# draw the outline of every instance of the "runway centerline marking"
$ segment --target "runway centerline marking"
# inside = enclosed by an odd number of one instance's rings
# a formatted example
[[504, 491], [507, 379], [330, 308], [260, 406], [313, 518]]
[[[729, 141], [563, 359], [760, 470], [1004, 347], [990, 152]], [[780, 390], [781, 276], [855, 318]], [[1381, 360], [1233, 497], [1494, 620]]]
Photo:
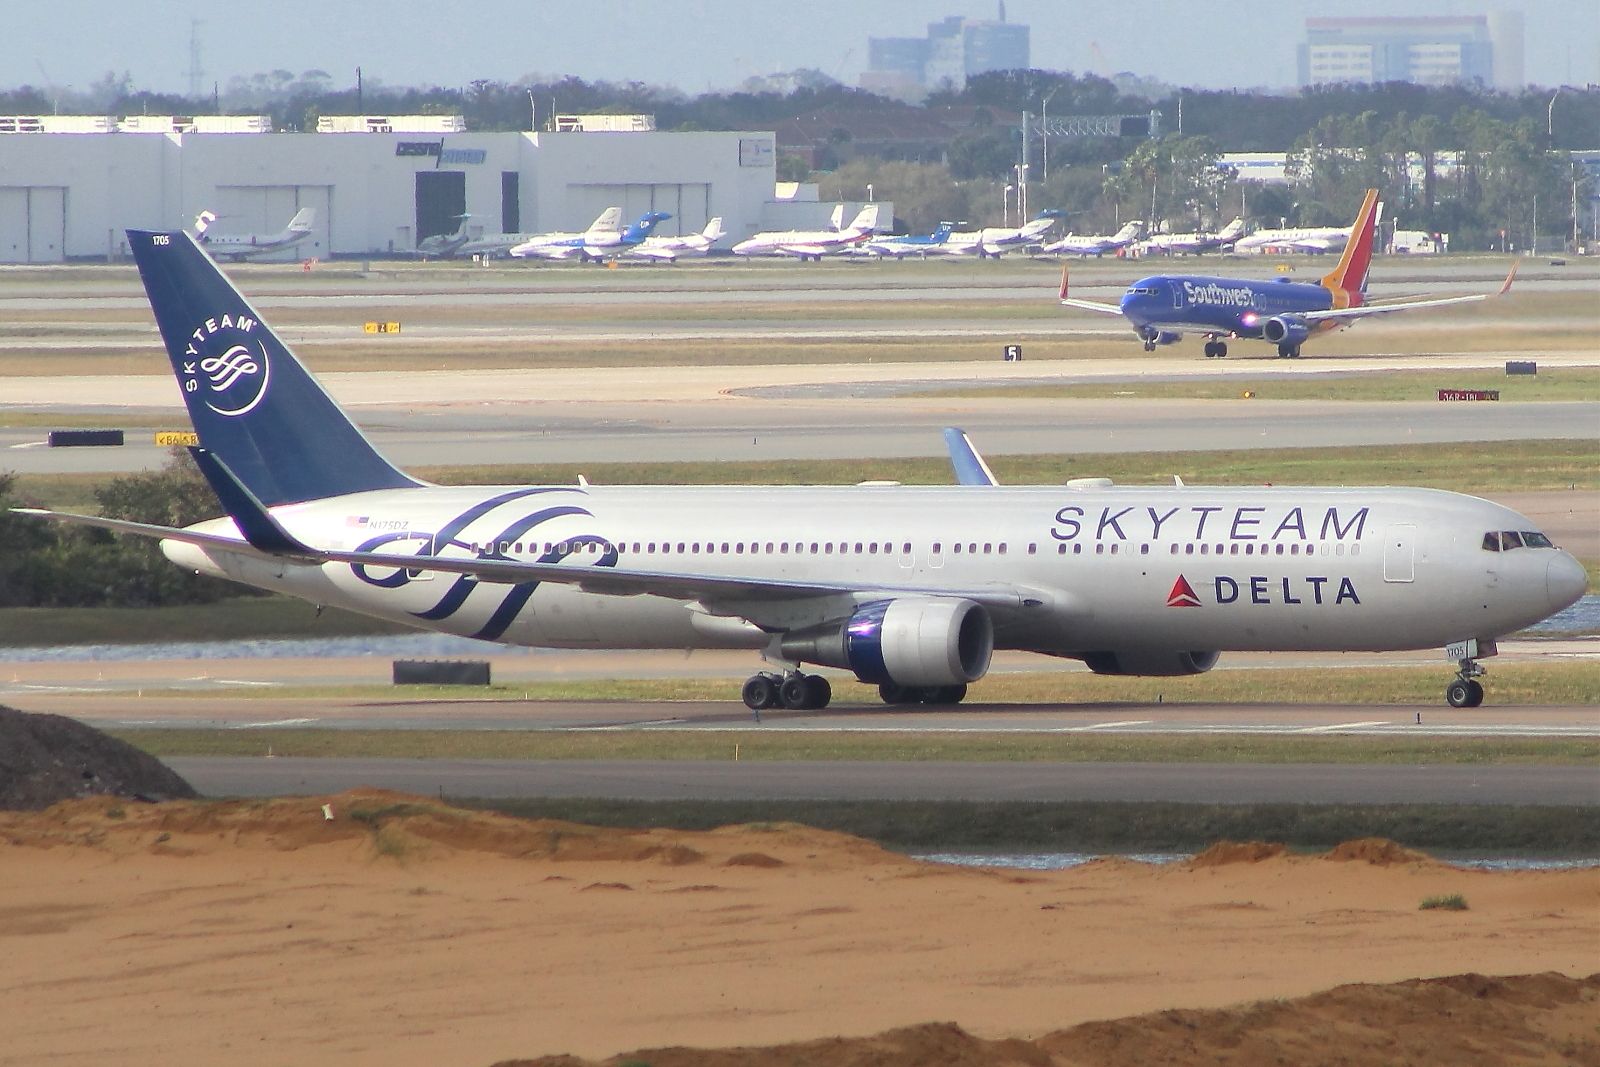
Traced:
[[313, 724], [317, 722], [317, 718], [307, 718], [303, 717], [277, 720], [241, 723], [233, 726], [232, 729], [246, 729], [267, 728]]
[[1071, 729], [1082, 732], [1101, 730], [1107, 730], [1128, 727], [1151, 725], [1155, 720], [1128, 720], [1097, 723]]
[[1348, 730], [1353, 730], [1391, 725], [1388, 720], [1377, 720], [1375, 721], [1368, 721], [1328, 724], [1300, 729], [1295, 732], [1310, 734], [1333, 732]]

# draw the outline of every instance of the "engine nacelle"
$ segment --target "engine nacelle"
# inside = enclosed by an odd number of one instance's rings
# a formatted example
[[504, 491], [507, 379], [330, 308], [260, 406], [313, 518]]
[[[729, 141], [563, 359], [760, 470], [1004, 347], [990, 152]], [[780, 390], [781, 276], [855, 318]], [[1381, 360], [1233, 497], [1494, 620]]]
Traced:
[[1266, 320], [1262, 325], [1262, 336], [1267, 341], [1275, 344], [1298, 346], [1309, 337], [1310, 327], [1304, 321], [1288, 316], [1276, 316]]
[[986, 609], [973, 601], [947, 597], [908, 597], [863, 605], [848, 620], [788, 633], [780, 641], [781, 654], [796, 661], [849, 669], [863, 682], [871, 684], [891, 683], [904, 686], [942, 686], [971, 683], [987, 674], [994, 646], [994, 628]]
[[1221, 657], [1219, 651], [1123, 650], [1091, 652], [1084, 655], [1084, 662], [1094, 673], [1104, 675], [1162, 677], [1200, 674], [1211, 670]]

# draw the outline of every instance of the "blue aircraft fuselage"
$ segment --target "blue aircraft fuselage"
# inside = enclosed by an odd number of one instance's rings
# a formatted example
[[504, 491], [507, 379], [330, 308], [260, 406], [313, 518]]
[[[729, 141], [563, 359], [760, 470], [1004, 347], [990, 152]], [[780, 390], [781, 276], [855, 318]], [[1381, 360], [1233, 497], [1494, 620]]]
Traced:
[[1260, 281], [1226, 277], [1155, 275], [1138, 280], [1127, 289], [1119, 304], [1124, 317], [1141, 332], [1213, 332], [1223, 337], [1262, 338], [1263, 323], [1275, 317], [1329, 309], [1332, 305], [1332, 292], [1321, 285], [1278, 280]]

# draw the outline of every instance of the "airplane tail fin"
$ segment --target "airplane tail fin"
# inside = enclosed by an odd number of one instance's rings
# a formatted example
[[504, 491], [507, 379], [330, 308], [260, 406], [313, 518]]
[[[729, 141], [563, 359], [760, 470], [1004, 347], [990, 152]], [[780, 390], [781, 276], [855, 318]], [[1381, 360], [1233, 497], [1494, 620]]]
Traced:
[[725, 234], [723, 218], [719, 216], [712, 218], [702, 232], [701, 236], [713, 243], [721, 239]]
[[381, 456], [193, 239], [184, 232], [127, 231], [129, 242], [191, 419], [203, 447], [220, 458], [257, 499], [270, 506], [370, 490], [418, 486]]
[[1379, 209], [1377, 189], [1368, 189], [1340, 259], [1334, 270], [1322, 278], [1321, 284], [1333, 294], [1333, 308], [1360, 306], [1370, 267]]
[[622, 234], [622, 244], [636, 244], [641, 242], [652, 233], [658, 223], [672, 217], [670, 213], [653, 211], [646, 213], [628, 227]]
[[618, 232], [620, 228], [621, 208], [613, 206], [606, 209], [594, 221], [588, 228], [587, 235], [604, 234], [612, 234]]
[[835, 230], [839, 230], [843, 228], [843, 221], [844, 203], [839, 203], [832, 211], [829, 219], [831, 228]]
[[215, 213], [209, 210], [202, 210], [197, 216], [194, 223], [195, 236], [203, 243], [206, 239], [206, 235], [210, 226], [218, 217]]
[[316, 213], [315, 208], [307, 207], [299, 210], [288, 223], [287, 230], [292, 233], [307, 232], [314, 228]]
[[847, 228], [852, 231], [871, 231], [877, 229], [879, 214], [879, 205], [874, 203], [863, 206]]

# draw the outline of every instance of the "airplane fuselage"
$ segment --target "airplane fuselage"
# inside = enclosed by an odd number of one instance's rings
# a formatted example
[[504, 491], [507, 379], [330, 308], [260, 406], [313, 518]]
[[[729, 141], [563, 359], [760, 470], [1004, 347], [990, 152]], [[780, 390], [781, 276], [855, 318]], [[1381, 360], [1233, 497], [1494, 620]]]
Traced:
[[[1136, 329], [1142, 332], [1201, 333], [1262, 339], [1264, 323], [1277, 316], [1327, 310], [1333, 306], [1334, 294], [1322, 285], [1285, 281], [1255, 281], [1246, 279], [1188, 275], [1159, 275], [1142, 278], [1131, 285], [1120, 300], [1121, 312]], [[1318, 323], [1317, 329], [1334, 329], [1335, 322]]]
[[[906, 590], [1021, 589], [1010, 601], [991, 604], [996, 646], [1070, 657], [1107, 651], [1382, 650], [1434, 647], [1469, 637], [1492, 638], [1528, 625], [1569, 604], [1582, 591], [1583, 569], [1563, 551], [1546, 547], [1486, 552], [1485, 533], [1532, 530], [1528, 520], [1492, 502], [1442, 491], [1404, 488], [1066, 487], [643, 487], [561, 486], [384, 489], [272, 509], [294, 536], [342, 551], [513, 560], [638, 571], [847, 583], [858, 591], [771, 603], [754, 610], [742, 600], [692, 602], [655, 595], [618, 596], [555, 583], [493, 584], [450, 573], [264, 559], [165, 540], [167, 556], [186, 568], [419, 627], [516, 644], [547, 647], [762, 648], [774, 632], [823, 623]], [[196, 528], [234, 536], [232, 521], [220, 518]]]

